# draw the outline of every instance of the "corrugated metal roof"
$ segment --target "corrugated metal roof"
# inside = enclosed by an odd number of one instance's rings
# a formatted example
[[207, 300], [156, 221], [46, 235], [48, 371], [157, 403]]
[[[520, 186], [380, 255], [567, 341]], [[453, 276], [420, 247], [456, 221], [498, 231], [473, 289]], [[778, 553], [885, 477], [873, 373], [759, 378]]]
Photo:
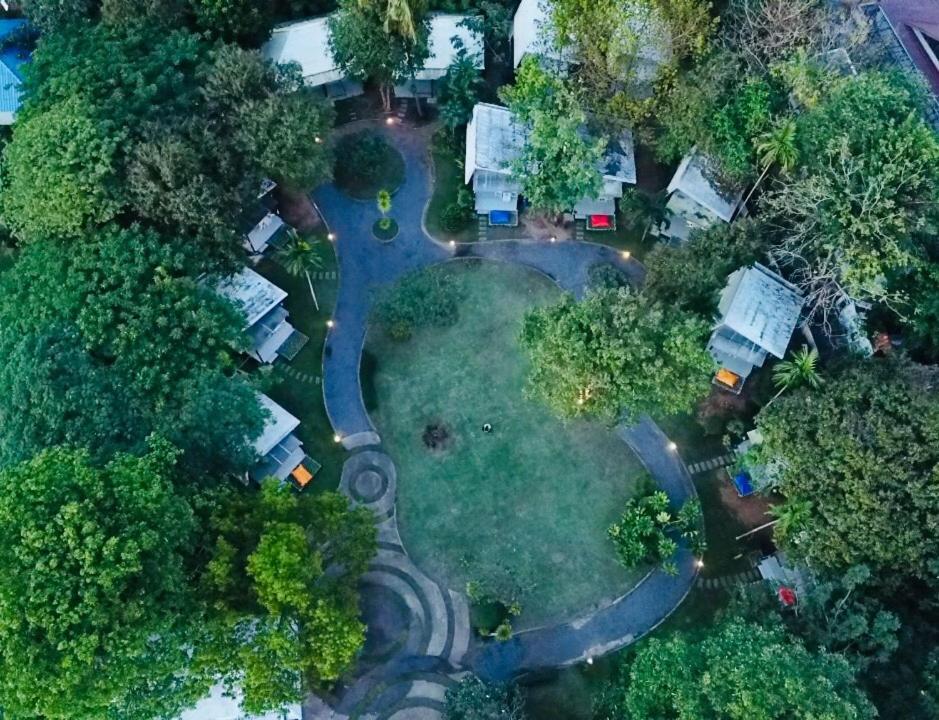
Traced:
[[483, 42], [481, 36], [460, 24], [473, 16], [458, 14], [435, 14], [430, 17], [430, 32], [428, 40], [429, 55], [422, 68], [414, 75], [417, 80], [435, 79], [443, 76], [448, 68], [457, 57], [457, 51], [452, 44], [452, 38], [458, 37], [469, 55], [474, 58], [476, 67], [482, 70], [484, 66]]
[[268, 415], [261, 435], [254, 441], [254, 449], [259, 457], [263, 457], [300, 425], [300, 421], [294, 416], [267, 396], [259, 393], [258, 398], [260, 404]]
[[250, 328], [259, 320], [287, 297], [287, 292], [274, 284], [250, 268], [243, 268], [240, 272], [221, 282], [217, 287], [217, 292], [223, 297], [231, 301], [242, 311], [246, 318], [246, 327]]
[[276, 63], [295, 62], [300, 65], [305, 82], [311, 86], [319, 86], [342, 79], [343, 74], [336, 64], [329, 45], [330, 33], [328, 25], [329, 15], [275, 27], [270, 40], [261, 47], [264, 56]]
[[742, 190], [726, 190], [718, 186], [712, 178], [714, 174], [709, 159], [693, 148], [682, 160], [667, 188], [668, 194], [678, 190], [725, 221], [730, 222], [741, 202]]
[[[22, 66], [29, 61], [29, 52], [22, 47], [12, 46], [0, 51], [0, 121], [4, 124], [10, 124], [21, 103]], [[0, 41], [27, 25], [27, 21], [22, 19], [0, 19]]]

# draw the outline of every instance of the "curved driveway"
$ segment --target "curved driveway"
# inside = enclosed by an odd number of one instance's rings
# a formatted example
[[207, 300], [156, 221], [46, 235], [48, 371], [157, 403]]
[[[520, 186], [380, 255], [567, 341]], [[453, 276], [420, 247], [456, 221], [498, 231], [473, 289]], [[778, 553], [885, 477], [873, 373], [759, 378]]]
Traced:
[[[377, 444], [379, 439], [365, 409], [361, 393], [359, 365], [375, 290], [412, 270], [457, 257], [477, 257], [527, 265], [551, 277], [566, 290], [581, 296], [589, 267], [598, 262], [613, 262], [639, 283], [645, 271], [639, 262], [624, 260], [616, 250], [598, 244], [564, 241], [555, 244], [520, 240], [476, 243], [450, 246], [436, 242], [423, 231], [422, 217], [431, 192], [427, 147], [429, 128], [377, 127], [405, 157], [405, 181], [394, 197], [392, 214], [399, 222], [400, 234], [392, 243], [382, 244], [372, 237], [371, 226], [380, 215], [373, 201], [354, 201], [331, 185], [319, 187], [313, 197], [336, 238], [340, 283], [333, 326], [324, 348], [324, 402], [333, 427], [349, 449], [360, 445], [354, 438], [368, 432], [366, 443]], [[507, 642], [482, 644], [465, 659], [465, 664], [486, 678], [504, 679], [525, 671], [570, 664], [621, 647], [648, 632], [665, 619], [689, 592], [698, 571], [693, 557], [683, 548], [678, 557], [679, 574], [673, 578], [656, 569], [630, 593], [589, 616], [570, 623], [519, 633]], [[618, 427], [617, 431], [677, 505], [695, 494], [688, 472], [676, 453], [670, 450], [668, 440], [652, 420], [645, 419], [632, 428]]]

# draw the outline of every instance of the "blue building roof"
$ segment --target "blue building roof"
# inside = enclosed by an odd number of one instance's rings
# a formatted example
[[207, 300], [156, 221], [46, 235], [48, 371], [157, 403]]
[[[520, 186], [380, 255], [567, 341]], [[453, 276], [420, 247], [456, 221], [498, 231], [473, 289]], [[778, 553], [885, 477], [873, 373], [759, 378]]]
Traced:
[[[22, 67], [29, 59], [29, 50], [16, 44], [0, 49], [0, 113], [14, 113], [19, 109], [22, 81]], [[23, 19], [0, 19], [0, 44], [4, 41], [7, 37], [26, 25], [27, 21]]]

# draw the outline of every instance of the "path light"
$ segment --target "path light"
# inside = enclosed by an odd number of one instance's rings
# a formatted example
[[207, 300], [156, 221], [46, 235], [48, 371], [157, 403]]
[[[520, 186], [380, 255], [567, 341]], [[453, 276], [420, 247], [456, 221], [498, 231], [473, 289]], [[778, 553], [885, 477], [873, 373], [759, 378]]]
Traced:
[[326, 321], [326, 326], [329, 328], [333, 328], [335, 324], [333, 320], [331, 319], [330, 319]]
[[677, 449], [677, 445], [674, 441], [670, 441], [668, 444], [668, 449], [674, 453]]
[[342, 441], [342, 437], [338, 434], [334, 434], [333, 438], [334, 442], [339, 443]]
[[329, 241], [333, 241], [337, 238], [333, 232], [329, 232], [328, 234], [327, 232], [327, 238]]
[[695, 565], [700, 569], [704, 567], [704, 563], [703, 559], [697, 559]]
[[552, 235], [549, 239], [551, 243], [555, 243], [557, 240], [556, 236]]
[[588, 656], [586, 659], [586, 663], [589, 665], [592, 665], [594, 661], [592, 656]]
[[392, 117], [387, 117], [386, 120], [386, 124], [390, 126], [390, 125], [394, 124], [394, 118]]
[[322, 140], [320, 136], [314, 136], [314, 139], [315, 143], [319, 144], [323, 141]]
[[449, 242], [449, 246], [452, 248], [454, 248], [456, 246], [456, 242], [454, 240], [450, 240]]
[[627, 260], [631, 257], [631, 253], [629, 251], [625, 250], [621, 253], [623, 259], [627, 259]]

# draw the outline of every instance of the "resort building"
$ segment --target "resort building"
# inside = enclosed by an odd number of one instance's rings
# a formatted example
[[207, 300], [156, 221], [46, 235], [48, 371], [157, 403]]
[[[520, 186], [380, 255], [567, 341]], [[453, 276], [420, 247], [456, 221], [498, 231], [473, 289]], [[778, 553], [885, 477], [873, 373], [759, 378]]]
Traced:
[[[518, 221], [519, 201], [521, 186], [513, 176], [511, 166], [518, 158], [526, 142], [527, 130], [506, 107], [480, 103], [474, 107], [473, 116], [467, 126], [464, 181], [474, 187], [476, 214], [487, 216], [491, 225], [516, 225]], [[576, 219], [585, 219], [588, 229], [605, 230], [615, 228], [615, 200], [623, 195], [623, 183], [635, 184], [636, 170], [632, 135], [628, 131], [610, 143], [597, 171], [602, 176], [602, 188], [599, 198], [584, 198], [571, 209]]]
[[757, 263], [749, 267], [739, 269], [730, 275], [719, 301], [719, 317], [707, 347], [719, 367], [714, 379], [715, 384], [738, 394], [753, 369], [763, 365], [768, 356], [783, 359], [795, 328], [799, 324], [804, 298], [797, 288], [769, 269]]
[[526, 56], [532, 55], [548, 61], [559, 68], [567, 68], [573, 53], [560, 51], [557, 47], [550, 15], [550, 0], [522, 0], [513, 18], [513, 27], [512, 31], [514, 67], [518, 67]]
[[669, 217], [658, 230], [660, 235], [677, 243], [686, 242], [692, 229], [705, 229], [719, 222], [731, 222], [741, 208], [743, 191], [739, 189], [727, 189], [720, 185], [713, 168], [706, 156], [693, 149], [682, 160], [667, 188], [668, 197], [666, 207]]
[[254, 442], [254, 448], [258, 461], [249, 472], [249, 476], [256, 482], [260, 482], [270, 477], [283, 481], [289, 480], [300, 489], [304, 488], [311, 480], [320, 467], [318, 463], [307, 457], [302, 443], [293, 433], [301, 425], [298, 419], [267, 396], [260, 394], [258, 399], [267, 416], [262, 434]]
[[320, 89], [324, 96], [332, 101], [363, 94], [362, 84], [347, 78], [335, 62], [330, 46], [330, 31], [328, 25], [329, 15], [302, 21], [280, 25], [274, 28], [270, 40], [261, 47], [263, 55], [277, 64], [296, 63], [300, 66], [306, 86]]
[[276, 203], [271, 192], [277, 187], [277, 183], [266, 178], [261, 185], [256, 204], [249, 210], [245, 212], [243, 227], [244, 232], [243, 245], [250, 258], [258, 261], [271, 246], [277, 247], [281, 245], [288, 227], [276, 211]]
[[308, 339], [296, 330], [288, 320], [288, 313], [282, 304], [287, 296], [286, 292], [250, 268], [244, 268], [239, 273], [219, 283], [216, 289], [219, 294], [234, 304], [244, 315], [246, 332], [250, 340], [249, 356], [262, 363], [271, 363], [280, 356], [292, 359]]
[[921, 78], [931, 95], [932, 101], [927, 109], [927, 119], [939, 133], [939, 3], [935, 0], [880, 0], [861, 6], [869, 21], [873, 38], [881, 45], [887, 61]]
[[457, 57], [460, 49], [465, 49], [468, 57], [472, 59], [476, 68], [481, 71], [484, 67], [484, 54], [483, 41], [481, 35], [466, 26], [466, 21], [471, 20], [473, 16], [454, 14], [432, 14], [430, 18], [430, 32], [428, 40], [429, 55], [422, 68], [410, 79], [396, 86], [394, 90], [396, 96], [404, 98], [436, 98], [439, 88], [440, 80]]
[[4, 44], [0, 52], [0, 125], [12, 125], [21, 104], [22, 80], [23, 65], [29, 61], [29, 52], [15, 43], [14, 39], [17, 33], [22, 31], [27, 26], [27, 21], [22, 19], [0, 19], [0, 43]]

